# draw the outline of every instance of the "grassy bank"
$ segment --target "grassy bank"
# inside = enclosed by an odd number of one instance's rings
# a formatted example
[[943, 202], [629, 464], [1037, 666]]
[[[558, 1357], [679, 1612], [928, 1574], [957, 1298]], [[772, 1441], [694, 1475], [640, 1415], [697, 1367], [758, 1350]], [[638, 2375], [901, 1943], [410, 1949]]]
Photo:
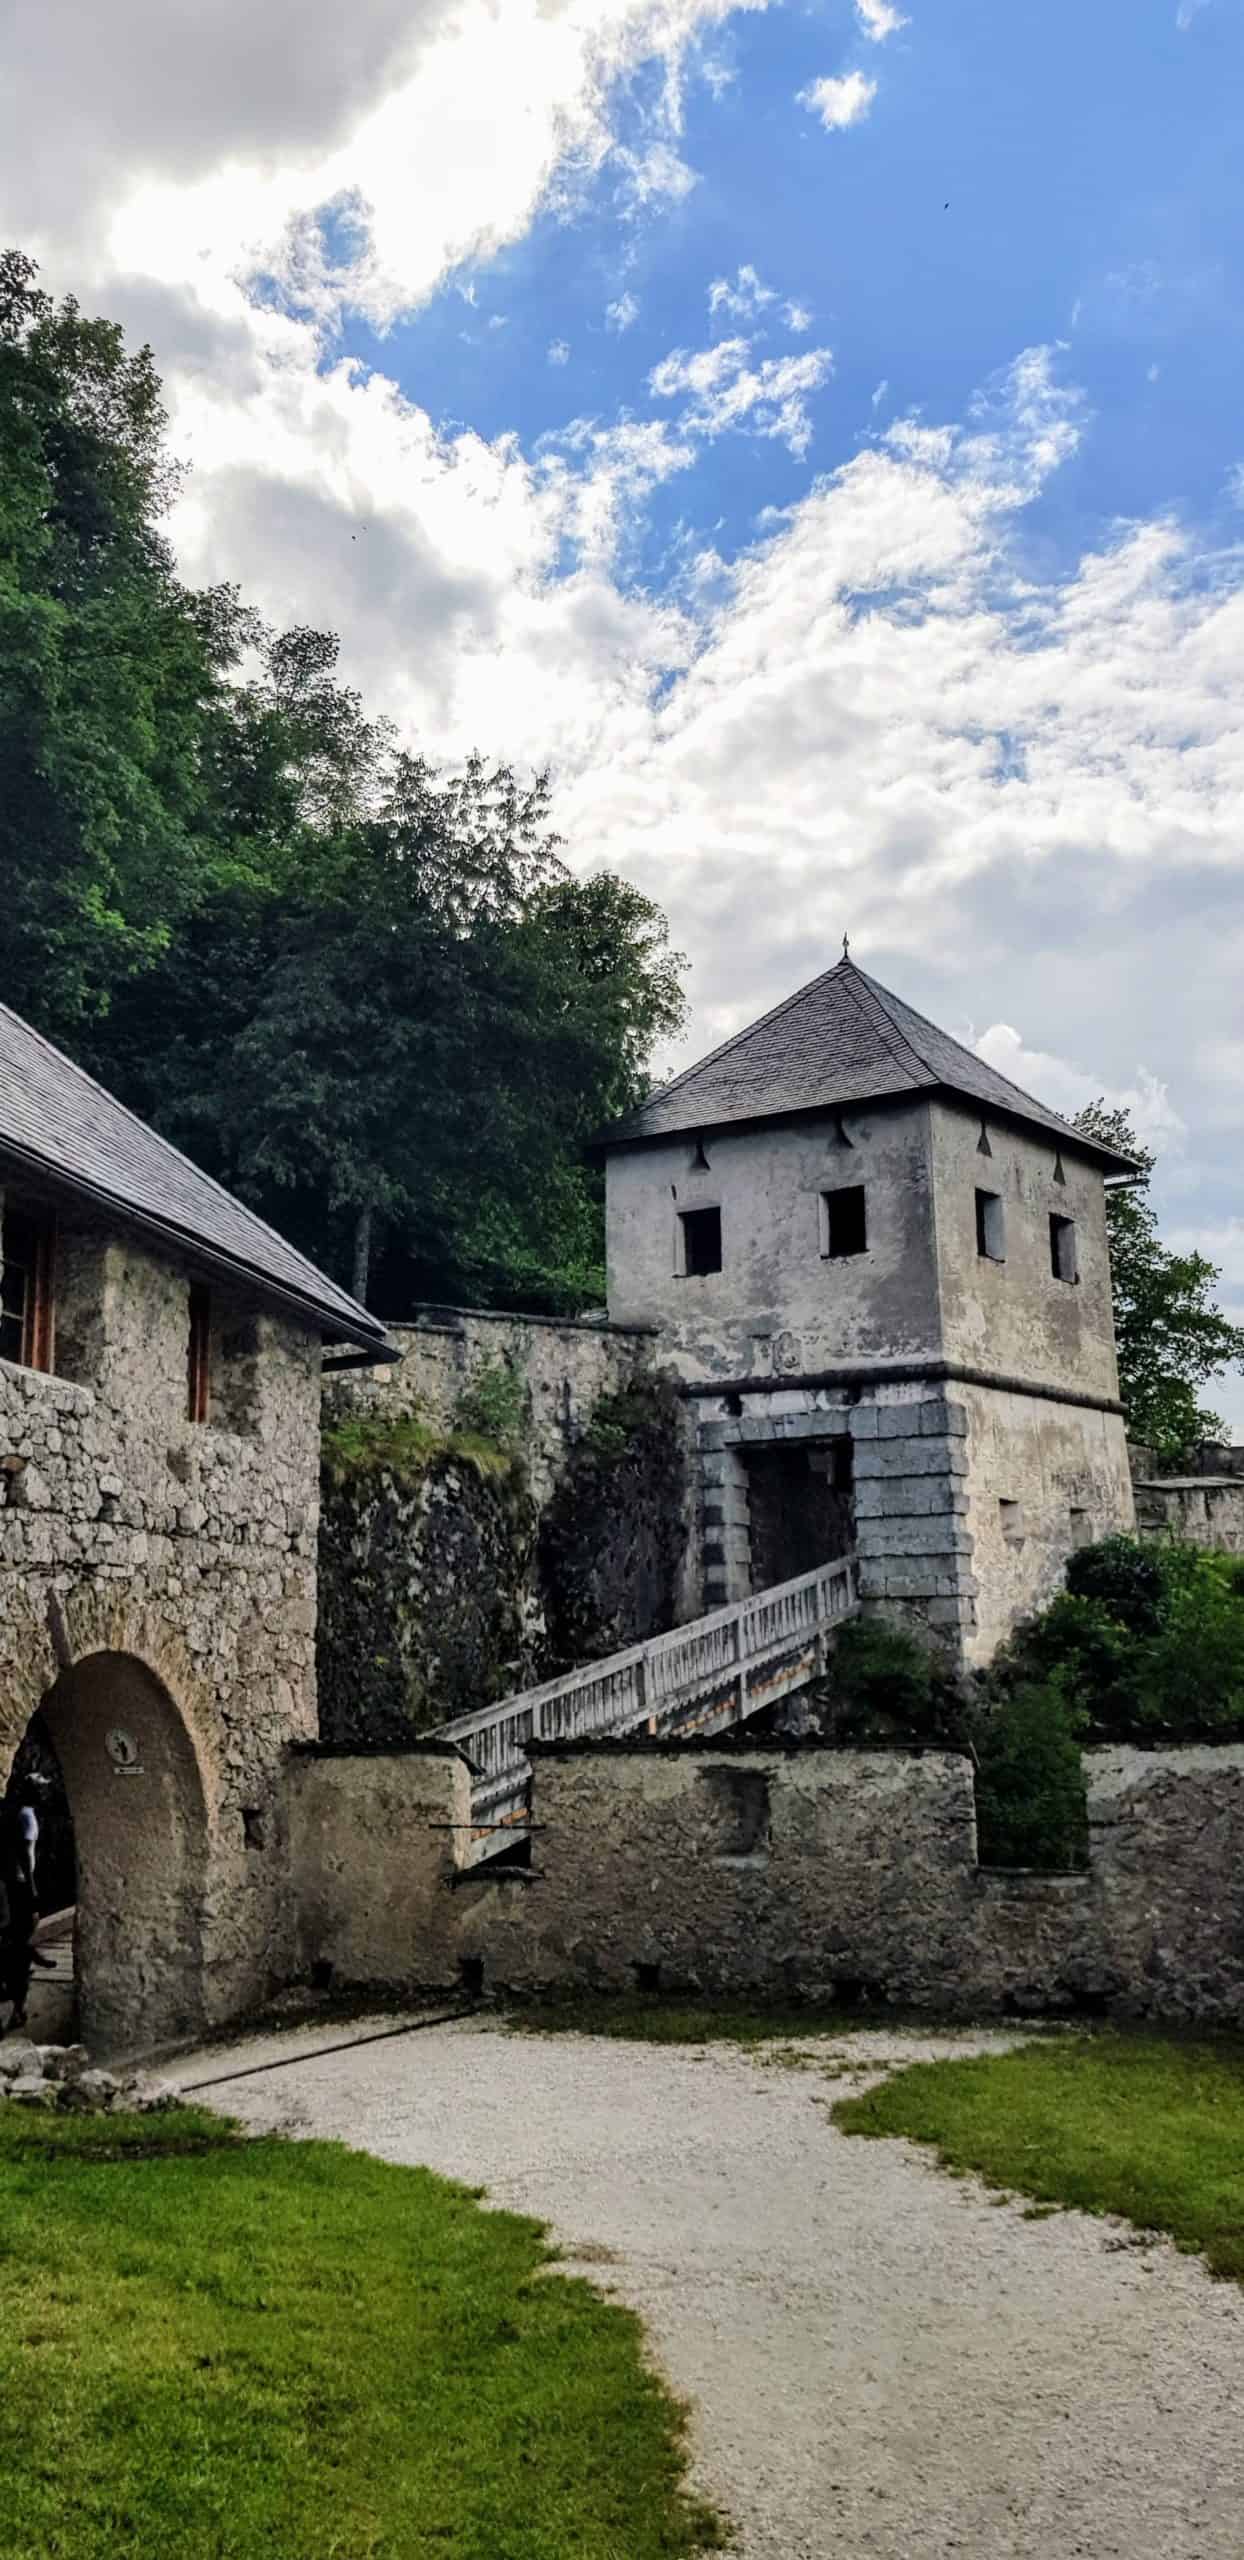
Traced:
[[721, 2530], [684, 2496], [681, 2416], [643, 2360], [639, 2325], [580, 2282], [557, 2275], [534, 2222], [485, 2211], [471, 2195], [423, 2171], [395, 2168], [331, 2145], [238, 2139], [214, 2117], [194, 2111], [138, 2119], [54, 2119], [0, 2106], [0, 2454], [7, 2560], [120, 2560], [121, 2553], [172, 2553], [187, 2560], [529, 2560], [652, 2560], [717, 2546]]
[[1202, 2252], [1215, 2273], [1244, 2281], [1244, 2038], [1189, 2040], [1109, 2031], [1030, 2044], [1004, 2055], [913, 2066], [864, 2096], [842, 2101], [834, 2119], [849, 2134], [904, 2137], [933, 2145], [944, 2165], [1048, 2203], [1122, 2216], [1143, 2228], [1164, 2231], [1185, 2251]]

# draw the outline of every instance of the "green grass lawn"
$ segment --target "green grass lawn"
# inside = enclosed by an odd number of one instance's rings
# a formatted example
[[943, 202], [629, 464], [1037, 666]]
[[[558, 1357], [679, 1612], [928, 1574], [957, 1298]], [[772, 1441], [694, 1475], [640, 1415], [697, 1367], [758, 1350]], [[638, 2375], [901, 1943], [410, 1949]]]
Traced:
[[1186, 2040], [1117, 2031], [1028, 2044], [1005, 2055], [912, 2066], [864, 2096], [839, 2102], [835, 2122], [852, 2135], [903, 2136], [935, 2146], [943, 2163], [955, 2171], [975, 2171], [992, 2184], [1047, 2202], [1125, 2217], [1140, 2227], [1167, 2232], [1186, 2252], [1203, 2252], [1214, 2273], [1244, 2281], [1244, 2038]]
[[647, 2560], [721, 2546], [722, 2528], [684, 2495], [681, 2413], [644, 2362], [639, 2324], [580, 2281], [558, 2275], [535, 2222], [485, 2211], [470, 2194], [423, 2171], [393, 2167], [333, 2145], [242, 2139], [203, 2111], [130, 2119], [52, 2118], [0, 2105], [0, 2548], [16, 2560], [436, 2560]]

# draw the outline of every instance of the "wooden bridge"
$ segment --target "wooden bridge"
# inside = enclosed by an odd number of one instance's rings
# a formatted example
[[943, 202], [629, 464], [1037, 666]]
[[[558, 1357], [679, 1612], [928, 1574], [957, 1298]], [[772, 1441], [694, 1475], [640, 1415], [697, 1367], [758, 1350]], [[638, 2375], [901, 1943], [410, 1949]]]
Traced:
[[444, 1724], [434, 1738], [456, 1744], [473, 1768], [471, 1841], [461, 1863], [473, 1865], [510, 1847], [528, 1822], [532, 1773], [527, 1747], [534, 1741], [583, 1739], [643, 1732], [656, 1736], [706, 1735], [725, 1729], [814, 1681], [825, 1669], [827, 1631], [859, 1609], [857, 1563], [853, 1555], [724, 1607], [679, 1628]]

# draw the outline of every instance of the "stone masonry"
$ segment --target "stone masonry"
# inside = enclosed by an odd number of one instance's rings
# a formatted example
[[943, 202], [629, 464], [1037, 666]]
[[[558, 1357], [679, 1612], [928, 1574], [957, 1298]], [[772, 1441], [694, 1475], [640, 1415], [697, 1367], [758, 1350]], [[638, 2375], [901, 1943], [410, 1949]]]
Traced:
[[531, 1872], [456, 1868], [469, 1817], [468, 1771], [448, 1752], [357, 1758], [299, 1757], [293, 1772], [292, 1844], [304, 1966], [329, 1963], [342, 1983], [443, 1989], [464, 1979], [523, 1992], [632, 1991], [637, 1985], [717, 1995], [889, 2002], [949, 2014], [1071, 2012], [1238, 2025], [1244, 2018], [1244, 1745], [1148, 1752], [1117, 1747], [1084, 1755], [1091, 1856], [1087, 1872], [1044, 1876], [979, 1868], [971, 1762], [952, 1753], [844, 1752], [816, 1744], [733, 1743], [545, 1745], [535, 1751], [535, 1858]]
[[66, 1216], [59, 1241], [58, 1334], [65, 1375], [0, 1362], [0, 1781], [36, 1710], [43, 1709], [69, 1785], [80, 1872], [79, 1980], [84, 2032], [92, 2043], [153, 2043], [226, 2017], [289, 1974], [293, 1948], [285, 1863], [283, 1763], [289, 1742], [315, 1733], [314, 1651], [320, 1344], [312, 1332], [241, 1297], [221, 1303], [215, 1346], [220, 1423], [187, 1420], [187, 1268], [91, 1220]]

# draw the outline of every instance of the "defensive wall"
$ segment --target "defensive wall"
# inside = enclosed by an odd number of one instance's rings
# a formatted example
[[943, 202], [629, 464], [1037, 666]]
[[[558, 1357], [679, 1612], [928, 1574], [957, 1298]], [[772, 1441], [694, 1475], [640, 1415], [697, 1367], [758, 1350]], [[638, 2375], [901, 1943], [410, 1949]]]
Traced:
[[1211, 2023], [1244, 2018], [1244, 1746], [1096, 1750], [1084, 1756], [1091, 1854], [1086, 1872], [1047, 1876], [986, 1870], [977, 1865], [972, 1765], [960, 1755], [843, 1752], [819, 1744], [732, 1743], [548, 1745], [535, 1752], [533, 1868], [463, 1872], [459, 1852], [469, 1835], [468, 1770], [436, 1745], [400, 1754], [295, 1753], [291, 1768], [290, 1833], [301, 1970], [329, 1967], [337, 1984], [440, 1989], [464, 1980], [521, 1992], [633, 1991], [638, 1986], [780, 2000], [869, 1999], [951, 2015], [1064, 2012]]
[[1244, 1448], [1205, 1442], [1170, 1472], [1162, 1472], [1153, 1452], [1135, 1444], [1129, 1448], [1138, 1530], [1142, 1535], [1232, 1554], [1244, 1554]]

